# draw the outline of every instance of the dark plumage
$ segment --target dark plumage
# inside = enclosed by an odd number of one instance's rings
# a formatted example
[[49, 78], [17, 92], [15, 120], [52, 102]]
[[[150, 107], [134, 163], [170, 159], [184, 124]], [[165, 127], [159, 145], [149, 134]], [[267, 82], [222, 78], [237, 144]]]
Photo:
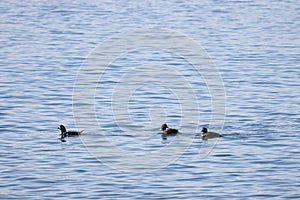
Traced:
[[66, 137], [79, 136], [83, 131], [83, 130], [79, 132], [77, 131], [66, 131], [66, 129], [64, 125], [61, 125], [57, 128], [61, 130], [61, 136], [62, 138]]
[[212, 139], [213, 138], [221, 137], [223, 136], [218, 133], [214, 132], [208, 132], [207, 128], [204, 127], [201, 132], [201, 136], [202, 140]]
[[162, 133], [165, 134], [177, 134], [179, 131], [177, 129], [173, 129], [168, 127], [167, 124], [162, 124], [161, 127]]

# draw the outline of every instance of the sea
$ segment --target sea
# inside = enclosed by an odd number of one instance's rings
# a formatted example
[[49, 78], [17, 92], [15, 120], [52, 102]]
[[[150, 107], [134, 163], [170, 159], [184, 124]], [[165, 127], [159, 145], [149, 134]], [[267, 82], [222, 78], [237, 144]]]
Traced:
[[[0, 5], [0, 172], [0, 199], [139, 199], [300, 199], [300, 2], [295, 0], [172, 0], [168, 1], [158, 0], [103, 0], [99, 1], [87, 0], [46, 1], [28, 0], [21, 1], [1, 0]], [[62, 123], [68, 130], [83, 131], [80, 136], [62, 138], [58, 127]], [[203, 126], [223, 137], [202, 140], [201, 131]], [[177, 135], [161, 135], [161, 126], [166, 122], [170, 128], [180, 129]]]

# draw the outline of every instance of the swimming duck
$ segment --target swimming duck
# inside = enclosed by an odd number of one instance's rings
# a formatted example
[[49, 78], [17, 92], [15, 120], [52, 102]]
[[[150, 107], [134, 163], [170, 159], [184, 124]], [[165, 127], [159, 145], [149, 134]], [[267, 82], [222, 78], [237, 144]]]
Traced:
[[213, 138], [221, 137], [223, 136], [218, 133], [214, 132], [208, 132], [207, 128], [204, 127], [201, 132], [201, 136], [202, 140], [212, 139]]
[[161, 127], [162, 133], [165, 134], [177, 134], [179, 131], [176, 129], [169, 128], [167, 124], [162, 124]]
[[77, 131], [66, 131], [66, 129], [64, 125], [61, 125], [57, 128], [61, 130], [61, 136], [62, 138], [66, 137], [79, 136], [83, 131], [83, 130], [79, 132]]

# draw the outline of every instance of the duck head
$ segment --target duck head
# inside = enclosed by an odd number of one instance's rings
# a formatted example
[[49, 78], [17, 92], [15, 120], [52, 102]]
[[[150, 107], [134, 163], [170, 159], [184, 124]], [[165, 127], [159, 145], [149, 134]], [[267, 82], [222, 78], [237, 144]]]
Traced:
[[208, 129], [207, 131], [207, 128], [204, 127], [201, 132], [203, 133], [207, 133]]
[[61, 130], [61, 134], [62, 133], [66, 132], [66, 129], [64, 125], [61, 125], [57, 128]]
[[168, 124], [163, 124], [162, 123], [161, 128], [163, 131], [167, 129], [168, 128], [170, 128], [166, 125]]

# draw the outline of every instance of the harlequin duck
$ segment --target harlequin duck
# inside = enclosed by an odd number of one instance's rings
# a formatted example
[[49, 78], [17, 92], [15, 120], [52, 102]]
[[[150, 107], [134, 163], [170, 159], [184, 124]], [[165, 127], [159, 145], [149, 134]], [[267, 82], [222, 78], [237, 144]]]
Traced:
[[61, 125], [57, 128], [61, 130], [61, 136], [62, 138], [66, 137], [79, 136], [83, 131], [84, 130], [80, 131], [66, 131], [66, 129], [64, 125]]
[[161, 127], [162, 133], [165, 134], [177, 134], [179, 131], [176, 129], [169, 128], [167, 124], [162, 124]]
[[202, 140], [212, 139], [213, 138], [221, 137], [223, 136], [218, 133], [214, 132], [208, 132], [207, 128], [204, 127], [201, 132], [201, 136]]

